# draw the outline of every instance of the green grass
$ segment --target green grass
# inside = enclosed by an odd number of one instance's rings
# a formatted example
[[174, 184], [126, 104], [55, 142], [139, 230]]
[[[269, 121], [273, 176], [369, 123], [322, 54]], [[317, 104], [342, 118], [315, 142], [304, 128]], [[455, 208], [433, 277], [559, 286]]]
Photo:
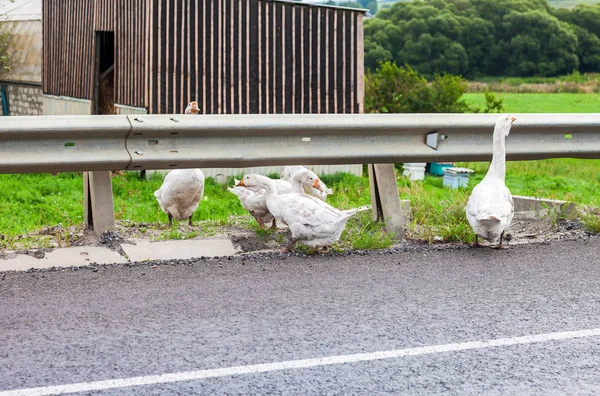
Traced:
[[[46, 226], [60, 225], [68, 227], [81, 223], [83, 219], [83, 182], [81, 173], [62, 173], [54, 176], [48, 174], [0, 175], [0, 234], [11, 236], [37, 231]], [[128, 220], [138, 223], [167, 223], [167, 216], [160, 209], [153, 194], [161, 185], [163, 178], [161, 174], [155, 174], [148, 180], [139, 180], [137, 172], [126, 172], [122, 175], [115, 175], [112, 179], [116, 220]], [[194, 220], [227, 220], [230, 215], [242, 215], [245, 211], [236, 196], [225, 190], [211, 178], [207, 178], [204, 198], [194, 216]]]
[[[83, 220], [82, 178], [80, 174], [66, 173], [55, 176], [46, 174], [24, 175], [0, 175], [0, 231], [6, 238], [0, 246], [8, 247], [14, 245], [14, 239], [19, 239], [22, 246], [50, 246], [49, 235], [40, 236], [29, 242], [20, 239], [20, 235], [38, 231], [47, 226], [63, 225], [50, 234], [67, 246], [70, 238], [63, 228], [81, 224]], [[152, 194], [162, 183], [162, 176], [158, 174], [146, 181], [137, 179], [137, 173], [127, 172], [112, 178], [116, 220], [126, 220], [138, 225], [142, 233], [148, 228], [157, 228], [161, 231], [153, 240], [182, 239], [214, 235], [220, 227], [233, 224], [242, 228], [256, 229], [256, 224], [249, 214], [243, 209], [236, 196], [225, 190], [211, 178], [207, 179], [204, 199], [194, 217], [195, 222], [204, 221], [200, 229], [187, 230], [176, 227], [166, 227], [167, 219]], [[464, 208], [471, 190], [483, 177], [488, 168], [488, 163], [458, 163], [476, 170], [467, 189], [453, 190], [442, 186], [442, 178], [427, 175], [423, 182], [413, 182], [401, 177], [397, 180], [402, 198], [410, 200], [412, 213], [408, 228], [408, 236], [432, 242], [439, 236], [447, 241], [469, 242], [473, 240], [473, 235], [464, 215]], [[590, 206], [593, 212], [582, 220], [590, 231], [598, 229], [598, 215], [594, 213], [600, 206], [600, 160], [554, 159], [556, 160], [511, 162], [507, 163], [507, 184], [514, 195], [528, 195], [567, 200]], [[361, 249], [385, 248], [394, 244], [396, 238], [384, 232], [382, 224], [371, 221], [369, 211], [364, 211], [350, 220], [339, 242], [334, 248], [339, 250], [348, 248]], [[322, 178], [335, 192], [327, 201], [335, 207], [346, 209], [370, 204], [369, 182], [367, 177], [358, 177], [347, 174], [338, 174]], [[263, 237], [269, 237], [269, 231], [262, 231]]]
[[600, 210], [594, 210], [587, 213], [582, 216], [582, 220], [585, 230], [591, 233], [596, 234], [600, 234]]
[[[564, 200], [595, 206], [600, 206], [600, 160], [560, 159], [551, 159], [540, 161], [508, 161], [506, 183], [513, 195], [522, 195]], [[458, 163], [457, 166], [463, 166], [477, 171], [470, 179], [470, 184], [477, 183], [485, 176], [490, 163], [479, 162], [477, 163]]]
[[12, 236], [38, 230], [45, 226], [61, 224], [66, 227], [82, 222], [83, 216], [83, 187], [81, 174], [63, 173], [56, 176], [46, 174], [0, 175], [0, 234]]
[[472, 186], [467, 189], [451, 189], [443, 186], [442, 178], [433, 176], [426, 176], [424, 182], [412, 182], [404, 177], [399, 179], [399, 189], [401, 198], [410, 200], [412, 218], [409, 224], [407, 232], [410, 237], [425, 240], [431, 244], [437, 236], [447, 241], [454, 242], [471, 242], [474, 236], [465, 216], [465, 208]]
[[[506, 112], [511, 113], [593, 113], [600, 112], [600, 94], [582, 94], [560, 93], [496, 93], [496, 97], [504, 99], [504, 107]], [[484, 93], [468, 93], [463, 96], [469, 106], [482, 108], [485, 107]]]
[[[125, 172], [124, 174], [113, 177], [113, 194], [115, 198], [115, 219], [120, 220], [131, 220], [135, 222], [154, 223], [167, 222], [167, 216], [159, 207], [153, 193], [160, 188], [164, 177], [159, 173], [152, 173], [149, 180], [140, 180], [135, 172]], [[236, 196], [232, 194], [211, 178], [207, 178], [205, 186], [205, 193], [202, 201], [194, 216], [194, 220], [225, 220], [231, 215], [242, 215], [245, 211]], [[233, 177], [228, 185], [233, 185]]]

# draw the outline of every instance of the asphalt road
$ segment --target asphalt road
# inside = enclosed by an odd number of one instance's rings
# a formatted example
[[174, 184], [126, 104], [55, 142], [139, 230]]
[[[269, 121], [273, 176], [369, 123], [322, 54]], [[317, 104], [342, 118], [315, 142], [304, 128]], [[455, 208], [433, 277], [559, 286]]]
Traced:
[[[409, 395], [600, 394], [600, 238], [543, 245], [521, 246], [502, 251], [487, 248], [438, 251], [421, 250], [361, 255], [302, 257], [261, 256], [156, 265], [120, 266], [44, 272], [0, 274], [0, 391], [72, 384], [74, 391], [91, 382], [139, 377], [148, 381], [146, 385], [122, 387], [127, 383], [110, 383], [117, 387], [82, 394], [120, 395], [125, 394], [370, 394], [391, 393]], [[426, 353], [404, 353], [375, 361], [367, 357], [352, 362], [348, 355], [429, 347]], [[320, 360], [306, 368], [293, 368], [291, 361], [343, 355], [339, 362], [324, 366]], [[241, 366], [242, 371], [263, 363], [277, 363], [275, 371], [241, 374], [230, 367]], [[552, 333], [591, 329], [593, 334], [552, 340]], [[503, 347], [484, 343], [459, 351], [462, 342], [509, 339]], [[155, 375], [184, 372], [170, 382]], [[516, 342], [529, 335], [537, 336], [539, 342]], [[225, 368], [218, 377], [202, 370]], [[190, 372], [196, 372], [194, 379], [182, 380]], [[24, 395], [37, 394], [29, 390]]]

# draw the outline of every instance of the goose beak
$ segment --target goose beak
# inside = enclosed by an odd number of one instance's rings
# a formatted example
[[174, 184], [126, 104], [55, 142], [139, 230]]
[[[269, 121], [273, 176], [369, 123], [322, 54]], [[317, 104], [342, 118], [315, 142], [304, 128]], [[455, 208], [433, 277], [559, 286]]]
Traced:
[[319, 182], [321, 181], [317, 178], [314, 182], [312, 186], [313, 187], [322, 192], [323, 191], [321, 187]]
[[190, 104], [192, 104], [191, 111], [194, 114], [198, 114], [200, 110], [196, 101], [194, 101]]
[[243, 179], [239, 181], [236, 185], [237, 186], [245, 187], [244, 179]]
[[511, 124], [515, 122], [514, 121], [517, 119], [515, 117], [511, 117]]

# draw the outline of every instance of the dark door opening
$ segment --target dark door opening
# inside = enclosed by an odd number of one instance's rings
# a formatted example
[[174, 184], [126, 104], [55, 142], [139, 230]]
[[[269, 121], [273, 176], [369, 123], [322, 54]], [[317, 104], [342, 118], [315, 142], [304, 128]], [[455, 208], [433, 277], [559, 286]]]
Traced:
[[115, 73], [114, 68], [114, 32], [96, 32], [96, 49], [94, 81], [93, 114], [115, 114], [114, 83], [114, 77]]

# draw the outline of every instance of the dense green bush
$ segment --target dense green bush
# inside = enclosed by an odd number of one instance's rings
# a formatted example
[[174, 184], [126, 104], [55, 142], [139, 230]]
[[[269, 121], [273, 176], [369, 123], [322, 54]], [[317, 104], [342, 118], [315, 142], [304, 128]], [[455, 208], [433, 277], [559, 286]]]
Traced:
[[380, 11], [377, 16], [365, 21], [365, 66], [373, 71], [381, 62], [391, 61], [401, 64], [407, 63], [426, 76], [431, 77], [436, 74], [449, 73], [472, 78], [503, 75], [516, 76], [552, 76], [571, 73], [576, 70], [583, 72], [600, 71], [600, 5], [581, 5], [571, 9], [555, 9], [549, 6], [546, 0], [417, 0], [410, 2], [398, 2], [391, 7]]
[[[461, 77], [447, 74], [436, 75], [430, 83], [409, 66], [399, 67], [395, 64], [390, 62], [383, 62], [375, 72], [368, 72], [365, 77], [365, 111], [370, 113], [374, 112], [381, 113], [455, 113], [478, 112], [482, 109], [469, 107], [462, 98], [467, 89], [467, 84]], [[503, 110], [502, 100], [497, 98], [490, 92], [486, 92], [486, 106], [483, 112], [499, 112]]]

